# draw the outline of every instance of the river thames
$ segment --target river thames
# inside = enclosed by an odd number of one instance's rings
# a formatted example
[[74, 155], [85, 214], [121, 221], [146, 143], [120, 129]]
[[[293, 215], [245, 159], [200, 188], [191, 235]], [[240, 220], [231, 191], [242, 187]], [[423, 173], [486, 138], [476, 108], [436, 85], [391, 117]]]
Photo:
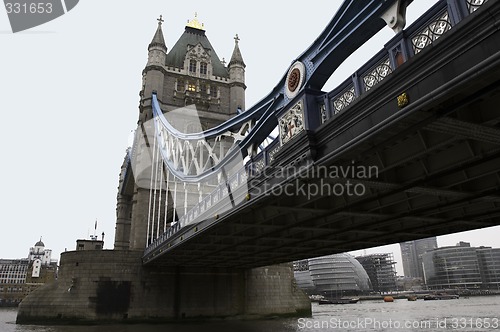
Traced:
[[267, 320], [251, 321], [222, 320], [205, 322], [174, 324], [147, 325], [65, 326], [50, 326], [16, 325], [15, 321], [17, 308], [0, 308], [0, 332], [104, 332], [170, 332], [221, 332], [225, 331], [244, 332], [335, 331], [442, 331], [446, 330], [463, 331], [500, 331], [500, 296], [486, 296], [465, 298], [454, 300], [428, 301], [418, 300], [419, 301], [396, 300], [392, 303], [385, 303], [381, 301], [364, 301], [356, 304], [334, 305], [319, 305], [313, 303], [313, 317], [303, 318], [271, 319]]

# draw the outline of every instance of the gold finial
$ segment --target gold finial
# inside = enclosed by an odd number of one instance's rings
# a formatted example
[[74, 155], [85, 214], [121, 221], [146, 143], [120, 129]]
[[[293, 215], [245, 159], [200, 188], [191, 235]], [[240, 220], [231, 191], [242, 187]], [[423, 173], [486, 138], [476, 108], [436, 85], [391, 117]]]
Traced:
[[236, 44], [239, 44], [237, 43], [241, 40], [240, 39], [238, 35], [237, 33], [234, 38]]
[[204, 30], [204, 24], [203, 24], [198, 21], [197, 12], [195, 12], [195, 16], [194, 19], [190, 20], [188, 20], [187, 27], [189, 27], [200, 30]]
[[160, 17], [156, 20], [158, 21], [158, 25], [160, 25], [161, 26], [164, 21], [162, 18], [162, 15], [160, 15]]

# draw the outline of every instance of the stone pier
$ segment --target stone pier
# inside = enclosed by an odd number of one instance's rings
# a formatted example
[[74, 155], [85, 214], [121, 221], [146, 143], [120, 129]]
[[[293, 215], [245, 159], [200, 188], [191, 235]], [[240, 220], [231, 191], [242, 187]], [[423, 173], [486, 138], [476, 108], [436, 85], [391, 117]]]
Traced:
[[28, 296], [20, 305], [16, 323], [72, 324], [160, 322], [231, 317], [246, 318], [259, 318], [269, 316], [308, 316], [312, 312], [309, 298], [296, 286], [291, 265], [287, 264], [244, 270], [217, 268], [197, 268], [143, 267], [141, 263], [142, 251], [122, 250], [124, 251], [105, 250], [101, 251], [80, 251], [66, 252], [61, 255], [61, 265], [58, 280], [39, 289]]

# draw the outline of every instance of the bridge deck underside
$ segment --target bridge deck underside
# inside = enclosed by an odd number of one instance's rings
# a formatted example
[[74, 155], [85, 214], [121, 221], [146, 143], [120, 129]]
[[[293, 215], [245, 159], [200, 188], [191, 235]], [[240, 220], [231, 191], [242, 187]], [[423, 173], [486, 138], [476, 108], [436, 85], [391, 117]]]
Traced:
[[[310, 147], [315, 165], [345, 167], [354, 163], [358, 166], [377, 166], [379, 177], [359, 180], [367, 190], [363, 196], [338, 195], [319, 193], [309, 197], [302, 195], [260, 195], [216, 220], [207, 220], [198, 225], [198, 234], [181, 242], [172, 240], [173, 245], [151, 260], [156, 265], [173, 265], [218, 266], [247, 268], [348, 251], [432, 236], [486, 227], [500, 224], [500, 57], [498, 32], [492, 32], [481, 37], [481, 41], [456, 51], [454, 36], [446, 38], [399, 68], [388, 79], [313, 133], [305, 133], [283, 148], [276, 156], [277, 164], [287, 164], [292, 153]], [[324, 188], [344, 180], [325, 177], [300, 177], [287, 182], [293, 188], [315, 184]], [[409, 94], [410, 104], [399, 110], [395, 99], [403, 90]], [[277, 180], [270, 169], [260, 180], [270, 183]], [[455, 54], [445, 59], [446, 50]]]

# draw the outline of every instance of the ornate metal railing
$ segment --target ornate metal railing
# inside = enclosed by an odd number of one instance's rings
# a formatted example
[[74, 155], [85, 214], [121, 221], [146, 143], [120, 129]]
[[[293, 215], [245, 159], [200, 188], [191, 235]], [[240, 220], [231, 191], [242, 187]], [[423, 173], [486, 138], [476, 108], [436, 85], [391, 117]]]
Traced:
[[385, 79], [393, 70], [391, 66], [389, 55], [381, 61], [372, 69], [367, 72], [362, 78], [362, 80], [364, 91], [367, 91], [374, 87], [375, 85]]
[[376, 55], [344, 82], [328, 94], [329, 106], [325, 104], [322, 96], [318, 97], [318, 106], [321, 117], [321, 124], [333, 118], [353, 104], [362, 94], [367, 92], [390, 75], [395, 69], [410, 58], [420, 53], [453, 28], [458, 23], [481, 7], [488, 0], [458, 0], [448, 1], [442, 0], [437, 3], [402, 33], [400, 33], [391, 40], [384, 49]]
[[354, 84], [351, 84], [346, 88], [338, 95], [333, 98], [332, 101], [333, 110], [334, 114], [338, 114], [339, 113], [344, 109], [348, 107], [356, 98], [356, 94]]
[[449, 12], [448, 12], [447, 8], [441, 12], [427, 25], [421, 30], [413, 37], [411, 39], [413, 53], [417, 54], [432, 43], [439, 38], [445, 33], [451, 29], [452, 25]]
[[472, 13], [478, 9], [485, 3], [489, 0], [467, 0], [467, 7], [469, 11], [469, 13]]

